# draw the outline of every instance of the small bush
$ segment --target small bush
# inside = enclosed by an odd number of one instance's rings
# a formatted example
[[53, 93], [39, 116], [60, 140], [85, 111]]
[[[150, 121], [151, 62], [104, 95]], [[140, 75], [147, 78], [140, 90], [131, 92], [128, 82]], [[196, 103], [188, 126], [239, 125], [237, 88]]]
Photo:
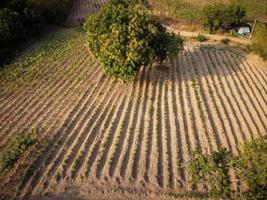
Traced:
[[[192, 182], [194, 189], [199, 184], [205, 185], [208, 189], [210, 197], [217, 199], [236, 199], [240, 198], [249, 200], [252, 199], [264, 199], [267, 195], [267, 185], [266, 187], [267, 179], [267, 136], [259, 138], [254, 141], [249, 142], [244, 145], [240, 156], [235, 156], [225, 149], [220, 149], [207, 156], [199, 152], [193, 152], [191, 158], [189, 169], [192, 178]], [[231, 169], [236, 173], [237, 177], [241, 183], [240, 185], [239, 192], [235, 191], [231, 184], [230, 174], [229, 173]], [[248, 186], [242, 188], [244, 185]]]
[[261, 23], [258, 23], [255, 29], [254, 37], [253, 38], [252, 43], [253, 44], [249, 45], [249, 49], [253, 51], [257, 54], [261, 56], [264, 60], [267, 60], [267, 26]]
[[226, 45], [230, 43], [228, 42], [232, 41], [228, 38], [225, 38], [221, 40], [222, 43]]
[[211, 32], [220, 30], [223, 31], [229, 31], [229, 30], [241, 25], [244, 21], [246, 14], [246, 8], [239, 4], [233, 4], [227, 5], [220, 3], [216, 3], [218, 4], [208, 5], [203, 8], [203, 15], [202, 19], [204, 27], [210, 31], [212, 31]]
[[120, 78], [124, 81], [128, 81], [133, 78], [141, 65], [147, 65], [157, 61], [161, 62], [166, 59], [174, 57], [182, 47], [183, 40], [179, 37], [167, 32], [165, 28], [157, 21], [155, 17], [151, 14], [140, 4], [118, 3], [113, 2], [102, 8], [99, 12], [92, 16], [86, 21], [84, 26], [88, 37], [88, 45], [92, 52], [99, 60], [101, 64], [105, 69], [108, 75], [110, 75], [116, 78]]
[[208, 157], [198, 152], [193, 152], [191, 159], [190, 168], [190, 172], [192, 176], [192, 182], [194, 187], [200, 183], [204, 184], [208, 187], [211, 197], [218, 198], [229, 199], [232, 193], [230, 185], [231, 184], [229, 176], [229, 172], [231, 165], [231, 154], [225, 149], [219, 149], [218, 151], [214, 152]]
[[242, 158], [235, 158], [236, 162], [235, 166], [234, 166], [238, 176], [248, 187], [247, 191], [243, 189], [243, 195], [248, 199], [265, 199], [267, 196], [267, 136], [248, 143], [244, 145], [242, 154]]
[[16, 134], [14, 139], [10, 142], [9, 146], [1, 152], [0, 157], [0, 173], [1, 173], [5, 170], [13, 166], [14, 164], [26, 150], [36, 142], [37, 133], [36, 130], [32, 130], [29, 134], [22, 133], [18, 133]]
[[208, 40], [206, 36], [202, 35], [199, 34], [198, 36], [194, 37], [193, 37], [196, 41], [201, 42], [207, 41]]

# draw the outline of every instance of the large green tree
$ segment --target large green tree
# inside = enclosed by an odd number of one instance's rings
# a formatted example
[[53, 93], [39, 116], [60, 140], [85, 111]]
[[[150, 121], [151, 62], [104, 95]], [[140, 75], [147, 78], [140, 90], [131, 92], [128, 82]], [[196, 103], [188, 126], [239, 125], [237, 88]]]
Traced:
[[124, 81], [129, 81], [134, 77], [141, 65], [147, 65], [157, 61], [162, 62], [163, 60], [172, 58], [182, 49], [183, 41], [181, 38], [173, 34], [169, 33], [165, 29], [152, 14], [148, 12], [146, 8], [142, 4], [134, 3], [130, 1], [115, 1], [113, 0], [94, 15], [88, 18], [84, 25], [87, 33], [88, 43], [89, 48], [99, 61], [109, 75], [122, 79]]

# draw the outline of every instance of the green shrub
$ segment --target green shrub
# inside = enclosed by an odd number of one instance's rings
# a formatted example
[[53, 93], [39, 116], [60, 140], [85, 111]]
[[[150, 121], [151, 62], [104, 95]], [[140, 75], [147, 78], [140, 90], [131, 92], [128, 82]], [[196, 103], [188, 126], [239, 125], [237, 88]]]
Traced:
[[138, 4], [118, 3], [110, 3], [104, 7], [97, 13], [89, 18], [85, 23], [84, 27], [87, 33], [88, 45], [92, 52], [99, 60], [101, 64], [105, 69], [108, 74], [116, 78], [120, 78], [124, 81], [128, 81], [133, 78], [141, 65], [146, 65], [157, 61], [161, 62], [165, 59], [171, 58], [176, 55], [178, 51], [182, 48], [183, 40], [179, 37], [173, 34], [167, 33], [165, 28], [159, 23], [153, 15], [149, 13], [143, 6]]
[[217, 3], [212, 5], [208, 5], [203, 8], [203, 15], [202, 19], [204, 27], [211, 32], [220, 30], [223, 31], [229, 31], [229, 30], [234, 28], [237, 26], [241, 25], [244, 21], [246, 14], [246, 8], [239, 4], [234, 4], [226, 5], [221, 3]]
[[222, 43], [226, 45], [230, 43], [228, 42], [232, 41], [228, 38], [225, 38], [221, 40]]
[[236, 163], [235, 167], [238, 177], [248, 186], [248, 190], [245, 190], [243, 194], [247, 199], [265, 199], [267, 196], [267, 137], [264, 137], [248, 143], [244, 145], [241, 159], [237, 157], [236, 159]]
[[200, 35], [198, 35], [194, 37], [193, 38], [198, 41], [201, 42], [207, 41], [208, 40], [206, 36], [202, 35], [198, 34]]
[[231, 184], [229, 176], [229, 172], [231, 165], [231, 156], [229, 152], [225, 149], [219, 149], [218, 151], [214, 152], [208, 157], [198, 152], [193, 152], [191, 159], [190, 167], [189, 168], [192, 175], [192, 182], [194, 187], [199, 183], [203, 183], [208, 187], [210, 195], [214, 198], [218, 198], [229, 199], [232, 193], [230, 185]]
[[25, 134], [25, 132], [19, 133], [16, 134], [14, 139], [12, 140], [7, 148], [1, 151], [0, 158], [0, 173], [1, 173], [5, 170], [13, 166], [14, 164], [26, 150], [36, 142], [37, 133], [36, 130], [32, 130], [29, 134]]
[[[265, 136], [245, 144], [240, 156], [235, 156], [233, 155], [225, 149], [220, 149], [207, 156], [199, 152], [193, 152], [189, 166], [189, 171], [191, 175], [193, 187], [195, 188], [198, 184], [204, 184], [208, 189], [210, 197], [217, 199], [238, 199], [240, 198], [249, 200], [252, 199], [264, 199], [267, 195], [267, 137]], [[239, 193], [235, 192], [231, 184], [229, 170], [236, 172], [237, 177], [241, 183], [240, 186]], [[242, 188], [241, 185], [245, 185], [249, 188]]]
[[253, 51], [257, 54], [261, 56], [264, 60], [267, 60], [267, 26], [261, 23], [258, 23], [255, 29], [254, 35], [253, 38], [252, 43], [253, 44], [249, 45], [249, 49]]

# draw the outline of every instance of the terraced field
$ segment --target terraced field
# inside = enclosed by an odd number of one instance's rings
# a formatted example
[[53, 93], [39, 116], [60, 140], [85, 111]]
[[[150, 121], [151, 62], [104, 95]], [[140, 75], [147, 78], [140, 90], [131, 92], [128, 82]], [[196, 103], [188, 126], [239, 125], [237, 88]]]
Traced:
[[[187, 165], [192, 149], [200, 148], [205, 154], [223, 146], [235, 153], [239, 153], [239, 144], [265, 134], [267, 130], [267, 68], [260, 62], [243, 57], [225, 48], [214, 45], [212, 46], [187, 46], [184, 51], [173, 60], [163, 66], [141, 67], [139, 75], [132, 84], [126, 85], [105, 76], [102, 70], [95, 61], [90, 58], [90, 54], [86, 49], [74, 50], [63, 59], [59, 59], [50, 67], [46, 76], [38, 78], [38, 82], [30, 87], [24, 85], [14, 92], [2, 93], [0, 100], [1, 144], [2, 146], [15, 131], [30, 127], [42, 129], [42, 139], [50, 138], [50, 144], [40, 152], [29, 151], [25, 157], [31, 157], [28, 169], [33, 171], [30, 177], [21, 182], [17, 193], [17, 197], [38, 197], [47, 194], [59, 194], [69, 188], [78, 187], [87, 191], [110, 191], [117, 190], [147, 193], [151, 192], [162, 194], [173, 192], [182, 192], [190, 189]], [[5, 180], [6, 184], [14, 180], [15, 171]], [[65, 50], [59, 47], [59, 55]], [[46, 66], [45, 60], [42, 65]]]
[[99, 10], [103, 5], [107, 3], [108, 0], [74, 0], [74, 4], [72, 8], [69, 16], [67, 20], [67, 24], [72, 26], [75, 25], [79, 25], [79, 23], [83, 22], [86, 18], [87, 17], [92, 14]]

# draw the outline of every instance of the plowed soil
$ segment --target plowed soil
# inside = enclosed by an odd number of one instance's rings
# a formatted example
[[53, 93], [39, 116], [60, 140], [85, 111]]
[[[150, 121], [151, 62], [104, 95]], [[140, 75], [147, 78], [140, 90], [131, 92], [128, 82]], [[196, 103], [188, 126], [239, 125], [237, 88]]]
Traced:
[[[0, 96], [0, 143], [2, 147], [15, 131], [30, 127], [43, 129], [42, 138], [50, 137], [51, 144], [38, 153], [27, 152], [32, 158], [29, 163], [33, 170], [32, 175], [21, 184], [16, 194], [18, 198], [35, 199], [62, 198], [69, 194], [69, 198], [81, 196], [91, 199], [98, 199], [111, 197], [114, 192], [122, 192], [122, 198], [130, 199], [126, 194], [139, 195], [183, 193], [190, 190], [189, 178], [187, 164], [190, 158], [190, 152], [194, 149], [198, 149], [207, 154], [221, 147], [225, 147], [236, 154], [240, 154], [240, 144], [246, 141], [254, 139], [267, 133], [267, 68], [265, 64], [248, 56], [241, 55], [228, 48], [217, 45], [191, 45], [185, 45], [185, 50], [174, 59], [160, 66], [156, 65], [141, 67], [140, 72], [133, 82], [127, 85], [106, 76], [98, 63], [90, 58], [90, 54], [86, 49], [77, 50], [65, 60], [57, 60], [50, 69], [53, 76], [40, 77], [40, 83], [30, 87], [22, 87], [15, 91]], [[15, 171], [3, 180], [7, 185], [14, 179]], [[81, 76], [84, 78], [69, 79], [66, 73], [74, 77]]]

